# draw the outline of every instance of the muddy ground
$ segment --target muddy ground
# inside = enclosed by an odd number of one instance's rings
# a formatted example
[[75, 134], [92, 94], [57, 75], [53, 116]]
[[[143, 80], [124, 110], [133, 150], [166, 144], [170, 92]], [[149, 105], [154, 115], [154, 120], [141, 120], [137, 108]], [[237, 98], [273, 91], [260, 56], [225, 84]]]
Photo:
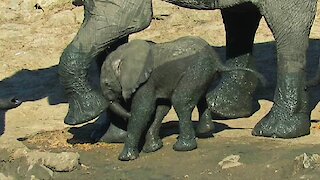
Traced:
[[[275, 46], [273, 37], [265, 22], [262, 19], [256, 36], [254, 54], [257, 60], [258, 70], [265, 75], [269, 83], [267, 87], [259, 87], [256, 96], [260, 104], [260, 108], [252, 117], [227, 120], [215, 120], [217, 128], [213, 138], [198, 139], [198, 149], [190, 152], [176, 152], [172, 150], [178, 131], [177, 118], [173, 110], [166, 116], [161, 133], [163, 137], [164, 147], [155, 153], [141, 153], [140, 158], [132, 162], [118, 162], [117, 157], [123, 146], [122, 144], [91, 143], [89, 136], [92, 131], [98, 124], [90, 123], [74, 127], [63, 124], [63, 119], [66, 114], [68, 106], [57, 76], [57, 65], [62, 51], [75, 35], [83, 19], [83, 8], [73, 6], [67, 1], [2, 0], [0, 4], [0, 79], [0, 97], [15, 95], [25, 102], [19, 108], [0, 112], [0, 154], [0, 179], [125, 179], [318, 179], [320, 158], [310, 158], [312, 154], [320, 154], [320, 110], [317, 106], [320, 99], [320, 87], [309, 88], [312, 113], [311, 135], [290, 140], [251, 137], [251, 130], [254, 126], [271, 108], [276, 74]], [[180, 8], [160, 1], [154, 0], [154, 19], [150, 27], [139, 33], [130, 36], [131, 39], [145, 39], [157, 42], [166, 42], [182, 36], [191, 35], [199, 36], [207, 40], [224, 57], [225, 36], [223, 24], [219, 11], [199, 11]], [[32, 168], [21, 155], [21, 151], [26, 152], [76, 152], [80, 154], [79, 165], [67, 172], [59, 172], [49, 167]], [[310, 37], [310, 47], [308, 53], [308, 76], [312, 77], [317, 67], [320, 54], [320, 16], [317, 15]], [[92, 66], [91, 73], [93, 82], [97, 80], [96, 68]], [[223, 163], [223, 158], [234, 157], [230, 162]], [[192, 115], [196, 125], [198, 117], [196, 112]], [[308, 155], [296, 158], [304, 153]]]

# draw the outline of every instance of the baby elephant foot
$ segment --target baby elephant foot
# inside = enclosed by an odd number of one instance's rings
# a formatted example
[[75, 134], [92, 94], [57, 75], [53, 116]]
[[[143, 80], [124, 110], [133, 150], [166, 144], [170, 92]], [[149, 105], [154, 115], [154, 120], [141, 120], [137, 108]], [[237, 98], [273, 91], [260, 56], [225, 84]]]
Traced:
[[193, 150], [197, 148], [197, 143], [195, 138], [190, 139], [186, 139], [182, 138], [179, 137], [177, 142], [173, 145], [173, 149], [176, 151], [189, 151]]
[[213, 131], [215, 127], [214, 128], [214, 123], [212, 122], [212, 118], [210, 109], [206, 109], [202, 115], [201, 115], [198, 125], [196, 129], [196, 132], [198, 136], [203, 136], [207, 135]]
[[211, 121], [205, 122], [205, 123], [200, 121], [196, 129], [196, 132], [198, 136], [207, 135], [205, 134], [211, 133], [214, 129], [214, 123]]
[[276, 108], [272, 108], [271, 112], [258, 123], [254, 128], [252, 132], [252, 135], [259, 136], [279, 138], [294, 138], [310, 134], [310, 125], [311, 125], [308, 114], [306, 113], [291, 113], [284, 109], [280, 109], [279, 107], [274, 107]]
[[154, 152], [162, 148], [163, 146], [163, 141], [162, 143], [161, 139], [157, 138], [153, 138], [151, 139], [147, 139], [144, 146], [143, 147], [143, 152], [147, 153]]
[[128, 148], [124, 147], [123, 151], [121, 153], [118, 158], [119, 160], [124, 161], [128, 161], [137, 159], [139, 156], [139, 152], [137, 148]]

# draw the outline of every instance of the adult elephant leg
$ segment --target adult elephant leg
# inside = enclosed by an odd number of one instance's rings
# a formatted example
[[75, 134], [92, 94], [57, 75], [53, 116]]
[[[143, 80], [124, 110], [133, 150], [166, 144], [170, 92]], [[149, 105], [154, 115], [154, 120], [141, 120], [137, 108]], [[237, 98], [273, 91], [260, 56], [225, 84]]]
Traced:
[[[109, 111], [107, 111], [107, 114], [102, 115], [106, 117], [99, 117], [99, 119], [107, 121], [109, 122], [107, 122], [93, 131], [92, 135], [91, 133], [91, 138], [97, 141], [111, 143], [123, 143], [127, 133], [126, 131], [127, 121], [125, 121], [120, 117]], [[126, 37], [121, 38], [110, 45], [111, 46], [104, 51], [99, 54], [96, 59], [96, 63], [100, 75], [102, 65], [106, 58], [109, 54], [120, 46], [128, 42], [128, 36], [124, 36]]]
[[[253, 58], [249, 55], [244, 56], [243, 55], [252, 53], [252, 50], [255, 33], [258, 27], [261, 15], [256, 7], [252, 5], [245, 4], [237, 7], [221, 10], [225, 26], [227, 42], [226, 51], [227, 60], [226, 65], [234, 67], [246, 67], [254, 69], [255, 68]], [[221, 117], [233, 118], [249, 116], [253, 113], [252, 97], [258, 82], [256, 77], [253, 76], [252, 73], [240, 71], [234, 71], [232, 72], [223, 73], [220, 83], [212, 90], [208, 91], [207, 98], [210, 108], [214, 115], [217, 115]], [[236, 57], [242, 56], [240, 59]], [[240, 10], [243, 8], [247, 10]]]
[[72, 42], [64, 51], [61, 57], [59, 65], [59, 72], [62, 85], [64, 86], [68, 97], [69, 105], [69, 110], [64, 122], [67, 124], [73, 125], [86, 122], [98, 116], [106, 107], [106, 103], [101, 92], [93, 89], [88, 82], [88, 69], [92, 62], [100, 52], [104, 51], [106, 48], [120, 38], [127, 36], [132, 33], [137, 32], [149, 26], [152, 14], [151, 1], [136, 0], [108, 1], [97, 1], [89, 0], [85, 2], [85, 19], [78, 33]]
[[254, 128], [252, 132], [253, 135], [260, 136], [286, 138], [292, 138], [310, 134], [310, 112], [308, 109], [308, 101], [306, 87], [306, 53], [308, 46], [308, 38], [313, 20], [315, 15], [316, 5], [316, 1], [301, 2], [297, 0], [295, 2], [291, 2], [288, 8], [288, 4], [283, 1], [275, 1], [266, 4], [263, 8], [264, 15], [273, 33], [276, 40], [277, 49], [278, 71], [277, 83], [274, 100], [274, 104], [271, 110]]

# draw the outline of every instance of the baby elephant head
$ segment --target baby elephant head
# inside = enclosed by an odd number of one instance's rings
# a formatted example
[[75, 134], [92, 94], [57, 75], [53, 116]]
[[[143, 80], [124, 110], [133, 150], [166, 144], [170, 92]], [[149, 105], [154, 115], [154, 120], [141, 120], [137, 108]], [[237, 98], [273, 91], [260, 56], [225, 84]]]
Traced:
[[149, 77], [153, 69], [153, 58], [151, 48], [148, 42], [140, 40], [134, 40], [121, 46], [109, 55], [103, 65], [101, 71], [100, 83], [102, 91], [107, 100], [110, 104], [109, 109], [121, 116], [125, 118], [130, 117], [130, 113], [127, 112], [119, 103], [122, 99], [126, 100], [130, 99], [132, 95], [140, 85], [144, 83]]

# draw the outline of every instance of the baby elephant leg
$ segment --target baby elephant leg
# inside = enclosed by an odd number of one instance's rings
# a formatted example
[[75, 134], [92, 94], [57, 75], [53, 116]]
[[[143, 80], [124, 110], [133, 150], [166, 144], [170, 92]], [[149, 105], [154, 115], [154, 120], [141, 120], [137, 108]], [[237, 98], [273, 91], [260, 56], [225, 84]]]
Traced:
[[196, 129], [197, 136], [200, 137], [204, 137], [211, 136], [210, 134], [214, 129], [214, 124], [212, 121], [212, 117], [211, 110], [209, 109], [205, 98], [201, 98], [201, 99], [197, 106], [199, 114], [199, 121], [198, 125]]
[[179, 119], [179, 132], [180, 132], [178, 140], [174, 145], [174, 150], [179, 151], [189, 151], [197, 148], [197, 145], [195, 137], [195, 132], [193, 127], [191, 118], [192, 112], [194, 108], [198, 103], [205, 93], [214, 75], [215, 67], [210, 59], [199, 59], [196, 64], [192, 65], [184, 74], [176, 88], [172, 97], [172, 104], [175, 109]]
[[146, 135], [146, 140], [143, 149], [143, 151], [147, 153], [150, 152], [154, 152], [162, 148], [163, 144], [163, 143], [160, 138], [159, 133], [162, 122], [164, 118], [167, 114], [169, 111], [171, 107], [170, 103], [165, 105], [163, 104], [160, 105], [158, 105], [156, 111], [155, 118], [153, 122], [149, 128]]
[[142, 87], [140, 87], [133, 97], [131, 111], [131, 116], [128, 123], [127, 130], [127, 136], [125, 141], [125, 145], [122, 152], [119, 156], [119, 160], [126, 161], [137, 159], [139, 155], [138, 145], [141, 138], [142, 133], [143, 133], [155, 110], [156, 100], [153, 89], [145, 83]]

